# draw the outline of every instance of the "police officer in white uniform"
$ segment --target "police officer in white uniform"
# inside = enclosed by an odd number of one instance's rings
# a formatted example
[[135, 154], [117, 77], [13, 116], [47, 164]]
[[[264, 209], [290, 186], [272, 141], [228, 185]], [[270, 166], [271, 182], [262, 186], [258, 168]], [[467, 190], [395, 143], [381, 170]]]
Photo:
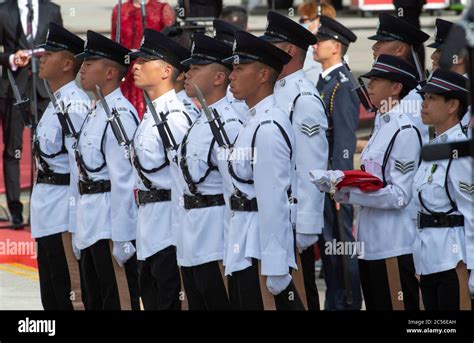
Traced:
[[418, 167], [421, 145], [420, 133], [400, 107], [402, 98], [417, 85], [416, 70], [412, 65], [400, 58], [388, 55], [380, 55], [374, 64], [371, 71], [361, 76], [369, 79], [368, 90], [371, 101], [378, 108], [374, 129], [370, 139], [361, 156], [361, 169], [383, 180], [383, 188], [376, 191], [367, 193], [353, 187], [344, 187], [335, 194], [335, 200], [361, 206], [358, 218], [356, 238], [360, 245], [359, 258], [359, 273], [366, 307], [368, 310], [419, 309], [419, 290], [412, 257], [415, 231], [414, 225], [407, 207], [412, 198], [412, 185], [414, 176]]
[[168, 126], [176, 142], [180, 142], [189, 126], [189, 118], [182, 103], [178, 100], [174, 88], [174, 83], [178, 74], [182, 71], [181, 60], [189, 56], [189, 51], [159, 32], [145, 28], [144, 41], [139, 50], [129, 55], [137, 60], [133, 68], [135, 85], [148, 93], [157, 114], [162, 114], [167, 123], [158, 128], [149, 107], [136, 131], [133, 141], [132, 157], [139, 204], [137, 232], [137, 255], [139, 262], [139, 276], [140, 292], [145, 310], [181, 310], [180, 294], [181, 284], [176, 258], [176, 237], [172, 228], [172, 215], [171, 190], [173, 181], [170, 172], [170, 161], [168, 155], [169, 146], [167, 136], [160, 136]]
[[274, 11], [269, 11], [267, 15], [267, 25], [266, 30], [262, 38], [270, 42], [293, 57], [284, 67], [275, 85], [274, 94], [278, 106], [287, 113], [293, 126], [295, 137], [296, 176], [291, 184], [295, 203], [292, 209], [293, 223], [296, 228], [296, 244], [301, 257], [303, 273], [307, 301], [309, 310], [319, 310], [319, 299], [316, 285], [314, 244], [316, 243], [324, 225], [324, 193], [313, 192], [308, 176], [308, 172], [313, 169], [326, 169], [328, 160], [328, 142], [326, 135], [328, 126], [325, 106], [315, 86], [306, 76], [303, 67], [307, 49], [316, 43], [316, 37], [304, 27], [292, 20]]
[[[214, 38], [229, 45], [231, 48], [233, 44], [235, 32], [242, 31], [242, 29], [226, 21], [219, 19], [214, 19], [213, 23], [214, 33]], [[247, 119], [248, 107], [244, 100], [236, 99], [230, 90], [230, 86], [227, 90], [227, 99], [240, 117], [243, 122]]]
[[[191, 119], [192, 122], [194, 122], [200, 114], [200, 111], [194, 102], [194, 100], [188, 96], [187, 95], [185, 89], [180, 87], [177, 88], [179, 89], [176, 93], [176, 94], [178, 98], [183, 104], [185, 106], [186, 112]], [[180, 77], [182, 78], [183, 86], [184, 88], [184, 83], [185, 75], [186, 70], [180, 73]]]
[[[67, 126], [64, 131], [58, 119], [58, 110], [50, 102], [38, 124], [34, 141], [34, 153], [36, 160], [37, 174], [31, 197], [31, 235], [37, 242], [38, 269], [39, 273], [41, 300], [45, 310], [73, 310], [71, 291], [71, 278], [68, 261], [68, 255], [74, 257], [71, 243], [71, 234], [76, 231], [75, 211], [78, 194], [77, 189], [78, 176], [74, 160], [74, 151], [72, 147], [74, 140]], [[68, 114], [75, 129], [79, 129], [88, 111], [89, 101], [87, 94], [78, 87], [74, 80], [82, 62], [73, 56], [81, 51], [85, 43], [82, 39], [54, 23], [50, 23], [46, 43], [39, 46], [46, 50], [40, 61], [39, 74], [40, 78], [48, 81], [56, 100]], [[77, 261], [72, 259], [78, 269]]]
[[[229, 146], [220, 146], [213, 133], [205, 113], [201, 109], [201, 114], [186, 134], [179, 149], [178, 159], [180, 163], [183, 198], [182, 204], [186, 211], [178, 241], [178, 263], [181, 269], [190, 310], [222, 310], [231, 308], [229, 302], [219, 264], [223, 259], [226, 234], [230, 218], [229, 199], [233, 189], [231, 179], [228, 171], [226, 154]], [[197, 32], [193, 37], [191, 57], [181, 62], [191, 68], [186, 74], [185, 88], [188, 95], [193, 98], [197, 97], [195, 87], [199, 87], [207, 104], [221, 117], [217, 120], [222, 123], [230, 144], [234, 142], [241, 125], [239, 118], [225, 96], [229, 82], [228, 77], [231, 71], [230, 66], [220, 61], [232, 54], [231, 46]], [[216, 122], [210, 125], [218, 125]]]
[[229, 169], [234, 187], [234, 192], [230, 199], [230, 206], [232, 211], [226, 255], [225, 274], [231, 274], [234, 280], [241, 309], [263, 310], [263, 305], [259, 282], [259, 260], [261, 275], [266, 276], [266, 287], [274, 295], [277, 310], [303, 309], [303, 305], [294, 286], [289, 268], [296, 268], [290, 212], [291, 183], [295, 166], [294, 151], [295, 143], [293, 130], [287, 114], [277, 107], [273, 93], [274, 84], [283, 67], [291, 58], [288, 54], [267, 42], [246, 32], [236, 32], [232, 56], [223, 61], [233, 64], [233, 71], [230, 76], [230, 88], [236, 98], [245, 100], [249, 108], [248, 120], [241, 129], [230, 156]]
[[[400, 18], [386, 13], [379, 14], [379, 22], [376, 34], [367, 38], [376, 41], [372, 47], [374, 59], [383, 54], [391, 55], [401, 57], [411, 64], [416, 67], [415, 57], [418, 47], [428, 40], [429, 35]], [[422, 124], [420, 113], [422, 98], [417, 92], [419, 86], [411, 91], [407, 96], [405, 96], [401, 105], [405, 112], [416, 126], [421, 133], [423, 144], [427, 144], [430, 139], [429, 126]], [[425, 73], [425, 70], [421, 70], [421, 63], [420, 70], [417, 70], [417, 79], [419, 82], [421, 77], [420, 73]]]
[[[474, 184], [472, 170], [473, 162], [471, 157], [457, 158], [453, 155], [450, 159], [435, 161], [422, 161], [415, 178], [413, 193], [419, 209], [414, 254], [415, 268], [420, 277], [420, 286], [425, 310], [471, 310], [471, 302], [468, 284], [474, 285], [474, 232], [473, 194]], [[424, 123], [435, 127], [436, 137], [429, 144], [438, 144], [466, 140], [460, 121], [466, 111], [469, 92], [466, 87], [467, 81], [463, 76], [454, 72], [437, 69], [420, 91], [424, 96], [421, 115]], [[470, 278], [467, 269], [471, 270]]]
[[[103, 104], [100, 100], [93, 111], [86, 117], [77, 141], [76, 158], [80, 174], [79, 189], [80, 195], [77, 206], [77, 245], [81, 252], [81, 261], [88, 301], [90, 309], [139, 309], [138, 296], [138, 278], [136, 256], [133, 242], [136, 236], [136, 223], [137, 207], [133, 196], [134, 181], [128, 152], [125, 147], [120, 145], [114, 135]], [[109, 108], [117, 111], [127, 136], [131, 138], [138, 124], [137, 111], [123, 95], [119, 87], [120, 83], [128, 68], [128, 49], [93, 31], [88, 31], [84, 52], [77, 56], [85, 59], [80, 71], [81, 84], [84, 90], [92, 92], [98, 100], [96, 85], [100, 87]]]

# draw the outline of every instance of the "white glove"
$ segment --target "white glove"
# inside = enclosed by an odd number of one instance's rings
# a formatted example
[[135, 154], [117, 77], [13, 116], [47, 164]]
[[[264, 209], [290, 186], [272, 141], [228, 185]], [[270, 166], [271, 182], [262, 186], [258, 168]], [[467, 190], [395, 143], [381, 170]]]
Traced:
[[81, 254], [81, 252], [79, 248], [77, 247], [76, 242], [76, 234], [74, 233], [72, 233], [72, 249], [75, 256], [77, 260], [80, 260]]
[[292, 279], [291, 275], [289, 274], [285, 274], [287, 275], [273, 276], [267, 276], [266, 283], [267, 288], [272, 295], [277, 295], [287, 288], [290, 283]]
[[121, 267], [135, 254], [136, 250], [132, 243], [130, 241], [124, 242], [115, 242], [114, 240], [113, 245], [113, 251], [112, 253], [115, 258], [117, 262]]
[[336, 188], [335, 188], [338, 183], [343, 180], [344, 176], [343, 172], [339, 170], [313, 170], [309, 172], [312, 183], [322, 192], [331, 193], [335, 192]]
[[296, 243], [299, 253], [300, 253], [308, 248], [318, 241], [318, 235], [316, 234], [308, 234], [296, 233]]
[[474, 269], [470, 271], [469, 283], [468, 281], [468, 283], [471, 296], [471, 298], [473, 298], [474, 300]]

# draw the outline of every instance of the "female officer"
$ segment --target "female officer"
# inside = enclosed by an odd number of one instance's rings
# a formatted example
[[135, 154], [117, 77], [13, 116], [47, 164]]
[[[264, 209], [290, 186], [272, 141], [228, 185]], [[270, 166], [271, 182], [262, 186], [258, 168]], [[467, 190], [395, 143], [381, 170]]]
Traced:
[[358, 219], [356, 237], [359, 242], [359, 273], [367, 310], [419, 309], [419, 290], [412, 256], [415, 226], [409, 212], [409, 205], [412, 198], [412, 185], [419, 161], [421, 142], [420, 134], [407, 115], [401, 100], [417, 85], [415, 68], [407, 62], [395, 56], [380, 55], [374, 64], [371, 71], [362, 76], [369, 79], [368, 90], [371, 102], [378, 108], [373, 133], [361, 156], [361, 169], [383, 180], [383, 188], [372, 192], [366, 192], [354, 187], [344, 187], [334, 195], [336, 201], [361, 206]]
[[[427, 310], [470, 310], [471, 306], [468, 284], [468, 278], [472, 289], [474, 282], [474, 272], [469, 278], [467, 269], [474, 269], [474, 243], [473, 190], [472, 157], [457, 158], [455, 150], [449, 160], [427, 161], [422, 162], [415, 177], [413, 195], [418, 207], [418, 228], [415, 243], [414, 258], [416, 271], [420, 276], [420, 286], [424, 305]], [[466, 88], [466, 78], [457, 73], [437, 69], [420, 92], [424, 97], [421, 112], [423, 123], [435, 127], [436, 137], [429, 144], [452, 142], [466, 139], [460, 121], [467, 109], [468, 92]]]

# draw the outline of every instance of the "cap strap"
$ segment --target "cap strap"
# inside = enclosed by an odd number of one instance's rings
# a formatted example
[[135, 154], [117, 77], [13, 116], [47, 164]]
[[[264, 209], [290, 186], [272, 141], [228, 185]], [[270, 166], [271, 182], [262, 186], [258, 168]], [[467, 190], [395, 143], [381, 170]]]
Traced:
[[343, 44], [349, 47], [350, 41], [340, 34], [336, 33], [336, 32], [331, 30], [324, 26], [320, 26], [318, 30], [317, 35], [322, 35], [341, 42]]
[[191, 57], [197, 57], [197, 58], [209, 60], [215, 62], [219, 62], [219, 64], [221, 60], [218, 58], [211, 56], [203, 54], [193, 53]]
[[93, 55], [97, 55], [103, 57], [103, 58], [112, 59], [110, 58], [112, 57], [107, 54], [102, 52], [87, 48], [86, 49], [85, 47], [84, 52], [89, 53]]
[[405, 38], [402, 37], [391, 32], [383, 30], [378, 30], [377, 33], [378, 34], [380, 35], [389, 37], [394, 39], [397, 40], [410, 44], [412, 43], [408, 43]]
[[273, 31], [269, 30], [268, 30], [263, 34], [265, 35], [281, 39], [286, 41], [290, 41], [289, 40], [288, 36], [285, 35], [278, 32]]
[[48, 39], [46, 43], [53, 46], [64, 49], [65, 50], [69, 50], [69, 47], [67, 45], [60, 43], [49, 40]]

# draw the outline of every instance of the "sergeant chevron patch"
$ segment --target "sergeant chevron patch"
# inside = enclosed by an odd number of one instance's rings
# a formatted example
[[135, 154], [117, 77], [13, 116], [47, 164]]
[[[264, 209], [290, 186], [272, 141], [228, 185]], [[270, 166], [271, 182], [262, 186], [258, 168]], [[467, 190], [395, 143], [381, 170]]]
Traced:
[[395, 162], [395, 169], [399, 171], [403, 174], [405, 174], [409, 172], [410, 171], [414, 170], [415, 166], [415, 162], [413, 161], [404, 162], [397, 160]]
[[314, 135], [319, 133], [320, 129], [320, 124], [312, 125], [311, 125], [303, 123], [301, 125], [301, 132], [311, 137]]
[[469, 183], [461, 181], [459, 183], [459, 187], [461, 191], [468, 193], [470, 195], [474, 194], [474, 185], [473, 183]]

